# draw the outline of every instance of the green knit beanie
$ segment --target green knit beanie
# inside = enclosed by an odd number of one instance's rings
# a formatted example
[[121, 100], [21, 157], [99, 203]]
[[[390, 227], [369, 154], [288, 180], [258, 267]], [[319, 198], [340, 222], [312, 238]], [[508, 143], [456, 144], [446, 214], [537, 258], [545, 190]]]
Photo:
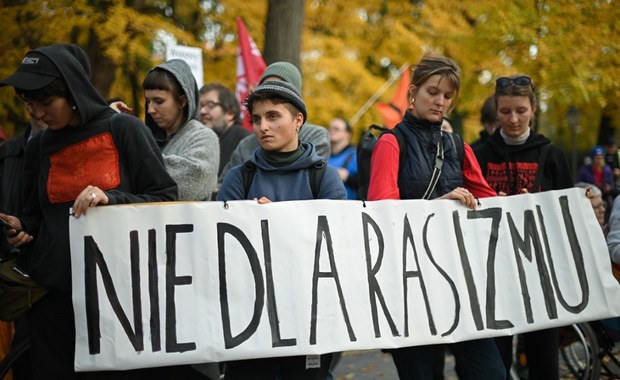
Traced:
[[259, 81], [259, 84], [262, 84], [266, 78], [271, 77], [277, 77], [288, 83], [292, 84], [296, 89], [298, 93], [302, 94], [302, 81], [300, 72], [297, 67], [290, 63], [283, 61], [273, 63], [266, 68]]

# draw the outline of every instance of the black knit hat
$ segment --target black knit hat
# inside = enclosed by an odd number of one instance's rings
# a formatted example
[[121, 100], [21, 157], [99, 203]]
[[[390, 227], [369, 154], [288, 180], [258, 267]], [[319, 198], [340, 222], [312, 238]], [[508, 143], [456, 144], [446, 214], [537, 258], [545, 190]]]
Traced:
[[297, 89], [292, 85], [286, 82], [280, 81], [268, 81], [261, 84], [255, 88], [248, 97], [246, 101], [246, 107], [251, 113], [253, 103], [257, 98], [264, 99], [281, 99], [294, 106], [303, 114], [303, 122], [305, 123], [307, 116], [307, 111], [306, 106]]

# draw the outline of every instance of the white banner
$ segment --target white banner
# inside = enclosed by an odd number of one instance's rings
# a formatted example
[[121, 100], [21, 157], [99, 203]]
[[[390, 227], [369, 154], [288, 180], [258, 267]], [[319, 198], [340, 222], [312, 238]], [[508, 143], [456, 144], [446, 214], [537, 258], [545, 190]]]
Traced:
[[203, 52], [201, 48], [178, 45], [168, 45], [166, 52], [166, 60], [177, 59], [184, 60], [189, 66], [199, 89], [203, 86], [203, 65], [202, 54]]
[[582, 188], [570, 190], [484, 199], [474, 212], [453, 201], [385, 201], [369, 202], [316, 200], [259, 205], [254, 201], [180, 203], [97, 207], [83, 217], [70, 220], [76, 338], [76, 370], [121, 369], [263, 357], [326, 353], [340, 351], [440, 343], [504, 335], [620, 315], [620, 287], [612, 275], [604, 237]]

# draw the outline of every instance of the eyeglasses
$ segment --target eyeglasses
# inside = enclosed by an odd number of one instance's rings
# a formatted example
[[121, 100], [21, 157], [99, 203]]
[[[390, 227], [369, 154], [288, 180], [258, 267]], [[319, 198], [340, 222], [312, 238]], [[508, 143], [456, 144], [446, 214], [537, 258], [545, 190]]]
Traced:
[[217, 102], [209, 101], [202, 104], [199, 106], [204, 107], [205, 107], [211, 110], [215, 108], [216, 107], [221, 105], [221, 103]]
[[593, 203], [592, 208], [596, 210], [596, 209], [605, 210], [607, 207], [606, 201], [605, 203], [604, 201], [597, 205], [594, 205]]
[[331, 126], [329, 127], [328, 128], [329, 131], [339, 132], [346, 131], [346, 128], [333, 127]]
[[496, 89], [502, 89], [508, 87], [513, 84], [520, 86], [530, 86], [534, 91], [534, 86], [532, 81], [530, 77], [526, 76], [519, 76], [513, 78], [505, 77], [501, 77], [496, 80]]

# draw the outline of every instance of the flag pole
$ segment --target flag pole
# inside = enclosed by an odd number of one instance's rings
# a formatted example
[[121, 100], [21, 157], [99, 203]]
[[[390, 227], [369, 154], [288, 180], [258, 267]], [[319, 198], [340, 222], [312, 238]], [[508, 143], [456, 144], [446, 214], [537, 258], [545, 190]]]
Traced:
[[349, 125], [353, 126], [379, 98], [397, 79], [399, 79], [403, 72], [408, 68], [409, 64], [406, 62], [401, 66], [396, 74], [392, 73], [390, 77], [366, 102], [355, 114], [349, 121]]

